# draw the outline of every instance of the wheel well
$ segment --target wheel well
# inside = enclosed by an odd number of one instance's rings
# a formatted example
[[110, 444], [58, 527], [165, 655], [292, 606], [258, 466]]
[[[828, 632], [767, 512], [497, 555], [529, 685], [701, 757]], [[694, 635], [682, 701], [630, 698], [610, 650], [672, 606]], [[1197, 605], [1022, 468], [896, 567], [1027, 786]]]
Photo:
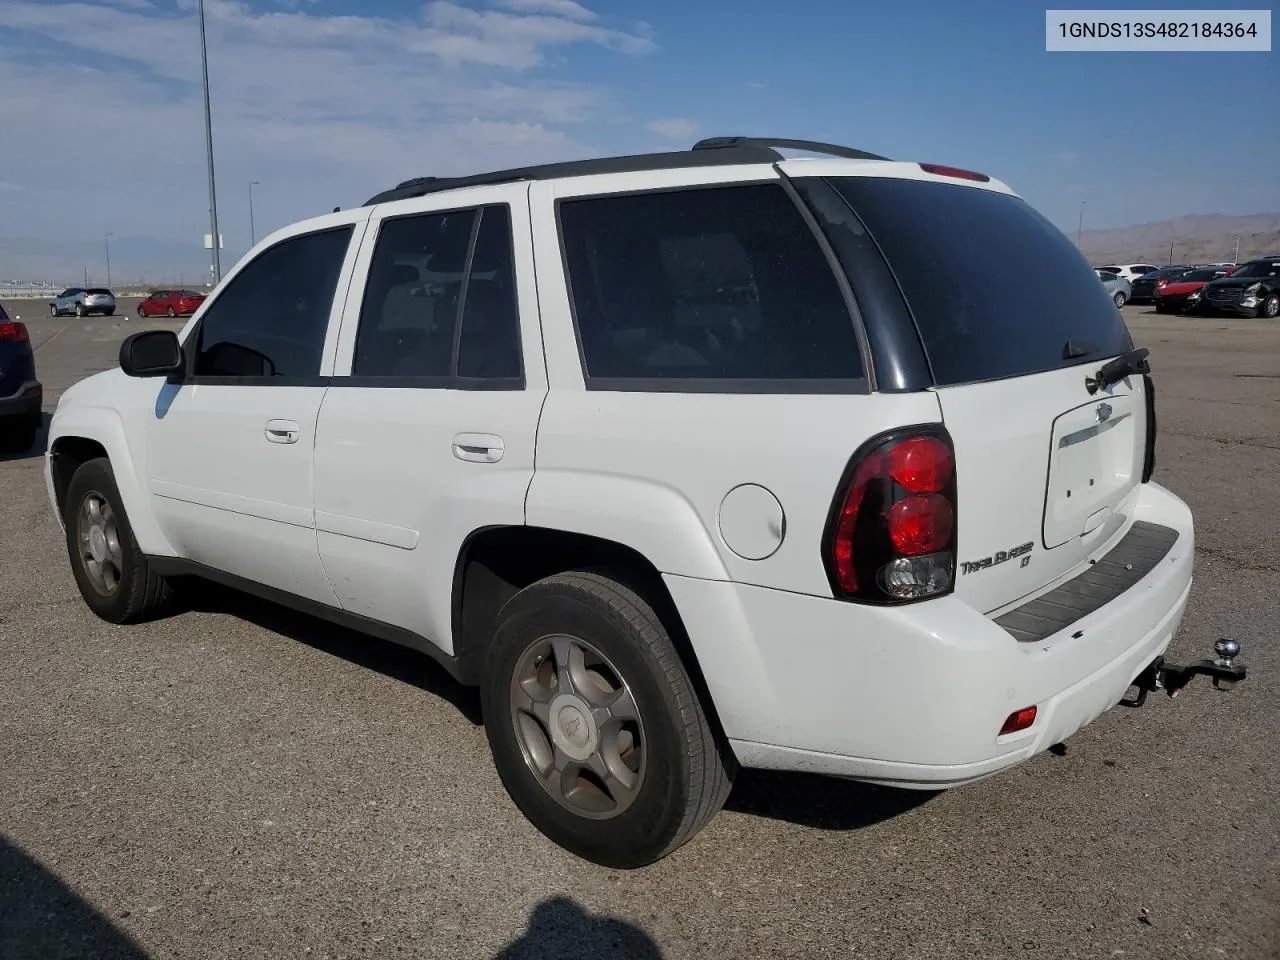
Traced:
[[657, 568], [640, 552], [614, 541], [545, 528], [523, 526], [490, 528], [474, 532], [461, 549], [455, 569], [452, 604], [453, 642], [459, 677], [470, 684], [478, 682], [483, 659], [496, 617], [507, 601], [523, 588], [547, 576], [573, 569], [594, 568], [617, 578], [644, 597], [663, 621], [713, 724], [719, 729], [719, 722], [696, 657], [675, 604]]
[[66, 494], [72, 477], [82, 464], [97, 458], [108, 456], [105, 448], [98, 442], [90, 439], [67, 435], [56, 440], [52, 448], [51, 469], [58, 508], [62, 511]]

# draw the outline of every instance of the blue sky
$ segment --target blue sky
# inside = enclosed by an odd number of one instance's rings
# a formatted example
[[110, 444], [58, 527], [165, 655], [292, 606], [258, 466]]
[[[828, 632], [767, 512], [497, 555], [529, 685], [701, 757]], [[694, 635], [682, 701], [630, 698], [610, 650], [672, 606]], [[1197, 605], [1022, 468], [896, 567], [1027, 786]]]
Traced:
[[[1080, 201], [1087, 199], [1086, 228], [1121, 226], [1189, 214], [1280, 212], [1280, 126], [1272, 122], [1280, 86], [1280, 53], [1046, 53], [1043, 6], [1023, 2], [907, 3], [613, 0], [206, 0], [221, 224], [230, 261], [249, 245], [248, 183], [254, 179], [257, 235], [301, 217], [356, 203], [400, 179], [606, 154], [686, 147], [702, 135], [767, 134], [842, 142], [891, 156], [969, 166], [1000, 177], [1066, 230], [1074, 232]], [[107, 231], [116, 278], [178, 270], [194, 281], [208, 258], [199, 243], [208, 223], [195, 0], [0, 0], [0, 277], [102, 275]], [[1199, 9], [1237, 7], [1198, 0]]]

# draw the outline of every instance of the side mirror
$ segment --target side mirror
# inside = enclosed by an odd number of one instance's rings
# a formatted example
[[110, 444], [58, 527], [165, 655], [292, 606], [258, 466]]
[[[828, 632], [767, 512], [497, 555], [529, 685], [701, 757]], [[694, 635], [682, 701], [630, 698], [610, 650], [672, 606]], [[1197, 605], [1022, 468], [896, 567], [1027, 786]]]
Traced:
[[180, 342], [173, 331], [156, 330], [136, 333], [126, 338], [121, 345], [119, 357], [120, 366], [127, 375], [133, 377], [167, 377], [182, 373], [185, 369], [185, 360]]

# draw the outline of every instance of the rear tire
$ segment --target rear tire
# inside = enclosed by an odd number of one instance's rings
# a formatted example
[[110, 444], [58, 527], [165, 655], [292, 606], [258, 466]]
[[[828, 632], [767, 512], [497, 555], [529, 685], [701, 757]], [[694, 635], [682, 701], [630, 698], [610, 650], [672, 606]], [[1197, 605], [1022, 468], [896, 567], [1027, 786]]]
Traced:
[[86, 312], [82, 304], [77, 304], [74, 310], [75, 316], [78, 318], [83, 318], [86, 316]]
[[60, 316], [60, 312], [55, 305], [51, 304], [50, 307], [50, 316], [55, 318]]
[[167, 316], [171, 319], [175, 318], [177, 315], [175, 310], [171, 305], [167, 311]]
[[63, 506], [66, 545], [74, 577], [85, 603], [101, 619], [115, 624], [134, 623], [152, 617], [167, 604], [171, 596], [170, 584], [151, 569], [148, 559], [140, 550], [121, 499], [108, 458], [96, 458], [83, 464], [72, 477]]
[[1126, 295], [1123, 292], [1119, 291], [1114, 294], [1112, 299], [1117, 309], [1122, 309], [1127, 301]]
[[556, 574], [521, 590], [501, 611], [480, 686], [485, 727], [499, 776], [513, 801], [540, 832], [579, 857], [612, 868], [634, 868], [660, 860], [693, 837], [724, 805], [737, 765], [726, 742], [716, 733], [664, 624], [652, 605], [631, 587], [602, 573], [579, 570]]
[[136, 309], [136, 313], [139, 318], [143, 318], [145, 319], [147, 315], [142, 305], [140, 303]]
[[109, 317], [114, 316], [115, 310], [113, 309], [109, 309], [105, 311], [104, 310], [105, 316]]
[[1155, 308], [1157, 313], [1166, 314], [1170, 312], [1168, 307], [1161, 303], [1157, 303]]

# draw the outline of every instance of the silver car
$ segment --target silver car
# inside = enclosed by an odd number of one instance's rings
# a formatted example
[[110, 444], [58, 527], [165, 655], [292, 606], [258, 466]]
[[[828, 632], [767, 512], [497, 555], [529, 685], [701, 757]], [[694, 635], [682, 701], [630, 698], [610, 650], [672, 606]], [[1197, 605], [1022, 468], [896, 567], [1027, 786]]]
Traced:
[[1131, 291], [1130, 281], [1121, 276], [1111, 272], [1095, 269], [1096, 274], [1102, 282], [1104, 288], [1112, 299], [1118, 309], [1122, 308], [1129, 299]]
[[104, 288], [70, 288], [58, 294], [50, 303], [50, 314], [55, 317], [67, 314], [72, 314], [82, 317], [97, 313], [112, 317], [116, 308], [116, 301], [112, 292]]

